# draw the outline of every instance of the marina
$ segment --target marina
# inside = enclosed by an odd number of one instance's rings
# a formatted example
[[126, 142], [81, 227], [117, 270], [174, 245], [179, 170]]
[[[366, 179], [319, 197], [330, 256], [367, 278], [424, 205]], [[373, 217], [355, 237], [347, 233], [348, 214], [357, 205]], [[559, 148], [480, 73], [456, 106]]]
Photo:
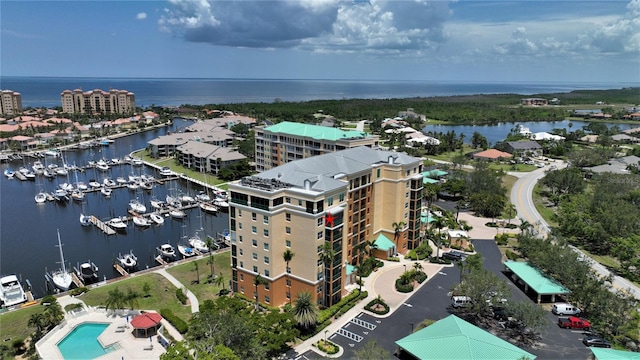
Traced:
[[[60, 267], [60, 254], [57, 250], [56, 232], [59, 228], [64, 248], [65, 267], [72, 277], [72, 288], [93, 281], [83, 277], [80, 267], [89, 259], [89, 266], [95, 266], [97, 278], [101, 281], [127, 275], [133, 272], [157, 266], [157, 249], [163, 244], [170, 244], [176, 249], [185, 227], [191, 232], [202, 227], [204, 234], [213, 235], [228, 227], [228, 214], [223, 211], [205, 212], [199, 205], [203, 202], [195, 197], [199, 192], [214, 193], [198, 183], [188, 183], [184, 176], [166, 171], [161, 175], [162, 164], [135, 165], [125, 160], [134, 150], [144, 148], [149, 140], [188, 125], [191, 121], [177, 120], [170, 126], [119, 138], [114, 142], [95, 148], [62, 151], [60, 156], [35, 157], [24, 154], [0, 164], [1, 171], [23, 167], [30, 170], [37, 160], [46, 168], [51, 163], [64, 166], [62, 160], [71, 168], [67, 174], [50, 177], [35, 175], [34, 181], [19, 181], [19, 171], [12, 171], [14, 176], [4, 176], [0, 181], [1, 210], [0, 239], [0, 274], [16, 274], [23, 286], [30, 280], [29, 287], [37, 298], [53, 290], [43, 276], [46, 271]], [[169, 206], [159, 199], [164, 199], [170, 194], [196, 201], [178, 206]], [[152, 186], [146, 189], [129, 190], [130, 177], [147, 180]], [[148, 210], [143, 214], [131, 211], [128, 202], [137, 198]], [[118, 261], [121, 254], [135, 256], [135, 266], [128, 267]], [[94, 166], [101, 159], [106, 159], [109, 170], [101, 171]], [[116, 230], [110, 222], [114, 219], [121, 219], [125, 227]], [[70, 185], [73, 190], [66, 190], [69, 200], [62, 199], [59, 189]], [[144, 218], [148, 226], [134, 226], [134, 218]], [[107, 198], [100, 191], [107, 184], [112, 194]], [[75, 200], [71, 191], [83, 193], [82, 199]], [[183, 256], [175, 249], [176, 260]], [[106, 179], [119, 180], [109, 184]], [[89, 186], [95, 182], [99, 186]]]

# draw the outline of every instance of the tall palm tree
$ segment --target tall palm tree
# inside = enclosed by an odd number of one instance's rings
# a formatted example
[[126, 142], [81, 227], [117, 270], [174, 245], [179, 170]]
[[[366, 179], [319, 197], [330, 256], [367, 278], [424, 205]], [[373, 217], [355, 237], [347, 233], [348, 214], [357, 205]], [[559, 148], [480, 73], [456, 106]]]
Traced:
[[210, 278], [213, 279], [214, 277], [214, 264], [213, 253], [214, 243], [213, 239], [209, 236], [207, 236], [206, 239], [206, 246], [208, 247], [209, 251], [209, 257], [208, 262], [210, 265]]
[[436, 239], [437, 250], [436, 253], [436, 258], [439, 258], [441, 243], [442, 242], [441, 231], [447, 224], [447, 220], [445, 217], [441, 216], [436, 216], [433, 222], [433, 225], [438, 231]]
[[299, 294], [293, 309], [294, 317], [299, 326], [303, 327], [305, 329], [309, 329], [317, 324], [318, 316], [318, 310], [311, 293], [304, 291]]
[[47, 326], [47, 316], [42, 312], [38, 312], [40, 313], [35, 313], [31, 315], [28, 322], [28, 326], [37, 328], [36, 329], [37, 333], [41, 333]]
[[224, 290], [225, 288], [225, 280], [224, 276], [222, 272], [220, 272], [218, 276], [215, 279], [215, 285], [219, 287]]
[[515, 205], [511, 203], [510, 202], [507, 206], [507, 208], [509, 215], [508, 224], [510, 225], [512, 219], [514, 215], [514, 213], [517, 214], [517, 210]]
[[125, 298], [125, 294], [117, 287], [112, 290], [108, 291], [108, 296], [105, 302], [105, 309], [114, 311], [120, 309], [124, 308]]
[[529, 233], [533, 228], [533, 224], [526, 220], [521, 218], [521, 224], [519, 225], [519, 229], [520, 229], [522, 233]]
[[198, 284], [199, 284], [199, 266], [198, 261], [194, 261], [193, 263], [194, 265], [193, 267], [196, 273], [196, 278], [195, 283]]
[[133, 291], [129, 288], [123, 300], [133, 311], [134, 307], [138, 307], [138, 301], [139, 295], [137, 292]]
[[363, 259], [363, 255], [366, 251], [367, 246], [366, 242], [363, 242], [356, 244], [353, 248], [354, 253], [357, 255], [357, 264], [361, 266]]
[[394, 222], [393, 221], [392, 226], [394, 229], [394, 241], [396, 245], [396, 252], [398, 252], [399, 248], [398, 240], [400, 235], [400, 231], [404, 228], [405, 224], [403, 221], [398, 221], [400, 222]]
[[258, 299], [258, 286], [260, 285], [264, 285], [268, 283], [269, 282], [265, 279], [259, 274], [254, 278], [253, 284], [254, 282], [255, 290], [255, 307], [257, 312], [259, 304]]
[[289, 273], [290, 275], [290, 269], [289, 265], [291, 261], [295, 255], [296, 254], [289, 249], [286, 249], [283, 254], [283, 260], [285, 261], [286, 265], [286, 270], [287, 282], [289, 283], [288, 287], [289, 297], [289, 302], [291, 305], [292, 299], [292, 298], [290, 290], [291, 289], [290, 282]]
[[330, 278], [327, 274], [330, 266], [333, 262], [336, 254], [331, 243], [326, 240], [321, 247], [320, 258], [324, 266], [324, 276], [325, 281], [324, 292], [324, 297], [323, 302], [326, 307], [328, 303], [327, 298], [329, 284]]

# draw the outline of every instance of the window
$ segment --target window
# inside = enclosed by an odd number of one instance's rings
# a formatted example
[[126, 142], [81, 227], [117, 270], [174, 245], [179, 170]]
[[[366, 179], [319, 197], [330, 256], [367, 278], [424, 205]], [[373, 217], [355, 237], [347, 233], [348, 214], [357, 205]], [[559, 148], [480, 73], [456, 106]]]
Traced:
[[244, 268], [243, 263], [243, 261], [240, 261], [240, 267], [239, 265], [240, 268]]
[[406, 192], [405, 194], [405, 198], [408, 198], [409, 196], [409, 192]]
[[244, 255], [243, 254], [243, 249], [241, 248], [240, 247], [239, 252], [240, 256]]
[[408, 208], [409, 207], [409, 203], [405, 203], [405, 208]]
[[240, 280], [243, 281], [244, 281], [244, 275], [242, 274], [240, 274]]
[[269, 224], [269, 217], [265, 215], [263, 218], [263, 223], [265, 224]]
[[253, 266], [253, 271], [254, 273], [258, 273], [258, 267], [257, 266]]
[[236, 210], [238, 211], [238, 216], [241, 217], [242, 217], [242, 210], [240, 209]]
[[317, 226], [322, 226], [324, 223], [324, 219], [325, 218], [321, 217], [317, 219]]
[[291, 286], [291, 280], [290, 279], [286, 279], [286, 286]]
[[322, 239], [323, 236], [323, 232], [321, 231], [317, 233], [317, 239]]
[[289, 197], [285, 197], [285, 202], [287, 203], [291, 203], [291, 198]]
[[318, 246], [317, 248], [317, 252], [319, 255], [322, 251], [322, 246]]
[[333, 204], [333, 197], [329, 198], [327, 200], [327, 206], [332, 206]]
[[323, 289], [322, 285], [321, 284], [318, 288], [317, 293], [322, 293]]
[[320, 270], [317, 274], [317, 280], [319, 280], [323, 279], [323, 272], [321, 271]]
[[244, 236], [240, 235], [238, 241], [239, 239], [239, 243], [242, 243], [243, 241], [243, 237]]
[[264, 256], [264, 262], [265, 264], [269, 264], [270, 260], [268, 256]]
[[285, 230], [286, 234], [291, 234], [291, 228], [289, 227], [285, 227]]
[[[265, 283], [264, 286], [265, 290], [270, 290], [270, 286], [269, 283]], [[265, 273], [269, 272], [266, 270], [265, 270]], [[268, 276], [266, 274], [264, 275]]]
[[286, 298], [289, 299], [290, 299], [290, 292], [286, 292]]
[[377, 179], [378, 178], [382, 177], [381, 176], [381, 170], [379, 167], [376, 172]]
[[240, 288], [240, 291], [243, 295], [244, 293], [244, 288], [242, 285]]
[[289, 274], [291, 273], [291, 268], [290, 267], [286, 267], [286, 273], [290, 273]]
[[[265, 269], [264, 273], [266, 277], [269, 277], [270, 275], [270, 271], [266, 269]], [[268, 286], [267, 284], [267, 288], [268, 290]]]
[[286, 240], [286, 247], [289, 247], [290, 249], [291, 245], [291, 241], [290, 240]]
[[252, 255], [253, 260], [257, 260], [258, 256], [257, 253], [253, 252]]
[[268, 303], [266, 304], [270, 303], [270, 297], [269, 296], [265, 296], [265, 303]]
[[265, 243], [267, 242], [263, 243], [263, 246], [264, 250], [269, 251], [269, 243]]
[[252, 221], [256, 221], [257, 217], [257, 214], [254, 212], [252, 212]]
[[252, 239], [252, 246], [257, 247], [257, 241], [256, 239]]
[[289, 213], [285, 213], [285, 220], [287, 221], [291, 221], [291, 214]]
[[266, 237], [270, 236], [269, 235], [269, 231], [268, 229], [264, 229], [263, 231], [263, 235]]
[[345, 194], [343, 193], [342, 192], [339, 196], [339, 201], [342, 202], [343, 202], [345, 198]]
[[242, 230], [240, 229], [244, 228], [242, 227], [242, 223], [238, 223], [238, 229]]
[[252, 233], [255, 234], [257, 233], [257, 228], [256, 226], [252, 226]]
[[299, 199], [298, 202], [298, 206], [302, 206], [303, 204], [302, 200]]

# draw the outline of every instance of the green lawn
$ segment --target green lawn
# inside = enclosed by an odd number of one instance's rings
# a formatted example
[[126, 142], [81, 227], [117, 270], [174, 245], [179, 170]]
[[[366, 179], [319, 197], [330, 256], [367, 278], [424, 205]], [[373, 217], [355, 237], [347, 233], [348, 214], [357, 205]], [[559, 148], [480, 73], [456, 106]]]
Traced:
[[[167, 308], [173, 311], [173, 313], [187, 322], [191, 317], [191, 309], [189, 305], [182, 305], [176, 297], [176, 287], [161, 275], [154, 273], [149, 273], [142, 275], [135, 275], [123, 280], [96, 288], [92, 289], [78, 298], [90, 306], [104, 306], [109, 291], [117, 287], [122, 292], [127, 293], [129, 289], [140, 294], [138, 301], [138, 306], [133, 307], [137, 309], [154, 310], [158, 311], [163, 308]], [[150, 288], [149, 296], [145, 297], [143, 287], [145, 283], [149, 284]]]
[[582, 251], [595, 261], [611, 269], [618, 269], [620, 266], [620, 262], [619, 264], [618, 260], [613, 257], [604, 255], [599, 255], [593, 254], [589, 252], [582, 248], [580, 250]]
[[[2, 341], [6, 341], [5, 344], [9, 346], [11, 345], [12, 341], [19, 339], [24, 340], [33, 333], [36, 329], [32, 328], [27, 325], [31, 315], [42, 312], [44, 311], [44, 307], [39, 304], [0, 314], [0, 334]], [[10, 341], [6, 339], [12, 339]]]
[[142, 150], [134, 152], [134, 156], [138, 157], [145, 161], [158, 166], [165, 166], [170, 168], [174, 173], [183, 174], [189, 177], [209, 184], [214, 185], [226, 190], [226, 183], [210, 173], [206, 175], [200, 172], [194, 171], [196, 170], [186, 168], [176, 163], [175, 158], [159, 158], [161, 159], [150, 157], [146, 152], [146, 150]]
[[463, 148], [461, 153], [460, 150], [458, 150], [450, 152], [446, 152], [441, 154], [435, 155], [430, 155], [425, 157], [430, 158], [438, 160], [452, 162], [453, 158], [461, 154], [465, 154], [473, 151], [478, 149], [474, 149], [469, 145], [464, 143]]
[[536, 208], [544, 220], [548, 223], [550, 227], [557, 227], [558, 225], [555, 214], [554, 210], [546, 206], [545, 207], [546, 200], [541, 194], [542, 190], [542, 186], [539, 182], [535, 185], [532, 197], [533, 201]]
[[497, 170], [501, 170], [505, 172], [511, 171], [522, 172], [529, 172], [534, 170], [537, 169], [536, 166], [532, 165], [524, 164], [503, 164], [491, 163], [489, 166], [490, 169]]
[[[171, 267], [166, 270], [175, 277], [202, 302], [208, 299], [212, 300], [216, 298], [218, 293], [221, 288], [212, 283], [207, 282], [211, 272], [210, 264], [208, 262], [210, 256], [206, 255], [201, 259], [197, 260], [199, 270], [200, 284], [195, 283], [196, 277], [196, 272], [194, 266], [194, 261]], [[214, 255], [214, 274], [218, 277], [222, 271], [226, 290], [229, 288], [229, 280], [231, 279], [230, 256], [230, 250]]]

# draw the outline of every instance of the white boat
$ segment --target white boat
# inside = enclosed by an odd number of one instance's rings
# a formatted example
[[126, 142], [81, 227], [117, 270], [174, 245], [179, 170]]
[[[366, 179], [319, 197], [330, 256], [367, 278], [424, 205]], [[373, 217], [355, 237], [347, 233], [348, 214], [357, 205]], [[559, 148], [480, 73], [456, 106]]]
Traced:
[[126, 270], [130, 270], [136, 267], [137, 265], [137, 257], [134, 255], [132, 249], [127, 255], [127, 253], [123, 254], [119, 254], [118, 258], [117, 259], [118, 263]]
[[105, 171], [109, 170], [110, 167], [109, 166], [104, 160], [99, 160], [96, 164], [95, 166], [98, 170]]
[[126, 229], [127, 227], [127, 222], [121, 217], [115, 217], [117, 218], [113, 218], [106, 222], [107, 225], [111, 227], [117, 231], [122, 231]]
[[90, 179], [89, 184], [90, 187], [96, 189], [102, 187], [102, 185], [100, 183], [93, 179]]
[[134, 199], [132, 199], [129, 203], [129, 208], [133, 211], [137, 213], [145, 213], [146, 211], [147, 210], [145, 205], [138, 200], [138, 198]]
[[184, 258], [187, 258], [196, 255], [196, 254], [194, 250], [191, 246], [183, 245], [184, 244], [179, 244], [177, 245], [178, 251]]
[[36, 175], [32, 172], [27, 170], [27, 171], [23, 173], [24, 177], [28, 180], [31, 181], [35, 181]]
[[56, 189], [53, 194], [54, 198], [59, 201], [68, 201], [69, 199], [67, 191], [63, 189], [59, 188], [60, 189]]
[[222, 210], [227, 210], [229, 207], [229, 203], [226, 201], [220, 198], [216, 198], [218, 199], [214, 199], [213, 204]]
[[103, 179], [103, 185], [108, 187], [112, 187], [116, 186], [116, 182], [110, 178], [107, 178]]
[[44, 155], [49, 156], [56, 157], [60, 156], [60, 151], [54, 149], [50, 149], [46, 151], [45, 150]]
[[173, 171], [171, 171], [169, 167], [162, 167], [160, 171], [160, 175], [166, 177], [172, 176], [174, 175]]
[[8, 307], [16, 305], [27, 301], [27, 297], [16, 275], [8, 275], [0, 278], [0, 302], [3, 307]]
[[148, 227], [152, 224], [147, 219], [141, 216], [134, 216], [132, 219], [133, 222], [135, 226], [144, 227]]
[[139, 158], [132, 158], [131, 163], [134, 166], [141, 166], [143, 163], [143, 161]]
[[91, 221], [91, 217], [87, 215], [84, 214], [80, 214], [79, 220], [81, 225], [84, 226], [89, 226], [92, 224]]
[[67, 176], [68, 174], [68, 170], [66, 168], [62, 167], [58, 167], [55, 171], [56, 174], [60, 176]]
[[112, 193], [113, 190], [111, 188], [107, 187], [102, 187], [100, 191], [105, 197], [110, 197]]
[[85, 284], [88, 283], [94, 282], [98, 280], [98, 266], [89, 260], [89, 261], [80, 264], [76, 267], [74, 269], [78, 278], [82, 279]]
[[164, 218], [159, 214], [154, 212], [150, 214], [150, 218], [155, 224], [160, 225], [164, 223]]
[[150, 201], [152, 208], [157, 209], [162, 209], [162, 208], [166, 207], [167, 204], [163, 201], [160, 200], [155, 197], [151, 197]]
[[201, 191], [196, 194], [196, 200], [203, 202], [210, 202], [211, 200], [210, 196], [205, 192], [203, 191]]
[[79, 190], [87, 190], [88, 188], [87, 184], [83, 182], [77, 182], [76, 184], [76, 188]]
[[116, 182], [117, 184], [122, 185], [127, 184], [128, 182], [128, 180], [121, 176], [119, 177], [117, 177]]
[[55, 171], [50, 170], [45, 168], [43, 171], [43, 175], [47, 178], [51, 179], [55, 177], [56, 175]]
[[183, 211], [179, 209], [172, 209], [169, 213], [172, 218], [177, 219], [182, 219], [186, 217], [186, 213]]
[[200, 238], [199, 234], [196, 233], [195, 235], [188, 239], [188, 243], [194, 248], [200, 252], [207, 252], [210, 250], [205, 241], [204, 241]]
[[218, 209], [217, 208], [217, 207], [207, 202], [203, 202], [199, 204], [200, 208], [204, 211], [211, 214], [216, 213]]
[[80, 201], [84, 200], [85, 196], [85, 193], [80, 190], [76, 189], [74, 189], [71, 193], [71, 198], [75, 201]]
[[118, 158], [112, 158], [111, 161], [111, 163], [117, 165], [117, 164], [121, 164], [121, 160]]
[[140, 188], [139, 184], [136, 182], [130, 182], [127, 184], [127, 188], [130, 190], [134, 191]]
[[43, 171], [45, 168], [45, 166], [39, 160], [37, 160], [33, 163], [32, 168], [35, 173]]
[[66, 183], [59, 184], [59, 188], [65, 190], [67, 192], [73, 191], [74, 189], [73, 185], [70, 183], [64, 182]]
[[223, 239], [225, 242], [229, 242], [231, 240], [230, 233], [228, 229], [224, 229], [224, 230], [221, 235]]
[[153, 185], [151, 182], [145, 181], [141, 181], [138, 185], [141, 189], [149, 191], [153, 190]]
[[177, 207], [181, 207], [182, 205], [182, 204], [179, 198], [174, 196], [168, 195], [166, 197], [166, 203], [170, 206]]
[[180, 196], [179, 199], [182, 203], [190, 204], [195, 203], [195, 199], [191, 196], [185, 194]]
[[14, 177], [15, 173], [13, 170], [9, 169], [5, 169], [4, 172], [4, 174], [7, 178], [12, 179]]
[[162, 244], [161, 246], [157, 248], [157, 249], [159, 253], [163, 258], [167, 258], [170, 259], [175, 258], [176, 255], [175, 250], [173, 246], [169, 244]]
[[47, 201], [47, 195], [46, 193], [41, 191], [35, 195], [35, 202], [39, 204], [43, 203]]
[[60, 238], [59, 229], [58, 232], [58, 245], [60, 256], [61, 262], [61, 268], [50, 272], [46, 274], [48, 279], [55, 287], [61, 291], [66, 291], [70, 288], [73, 283], [72, 277], [71, 273], [67, 270], [65, 262], [64, 257], [62, 246]]

